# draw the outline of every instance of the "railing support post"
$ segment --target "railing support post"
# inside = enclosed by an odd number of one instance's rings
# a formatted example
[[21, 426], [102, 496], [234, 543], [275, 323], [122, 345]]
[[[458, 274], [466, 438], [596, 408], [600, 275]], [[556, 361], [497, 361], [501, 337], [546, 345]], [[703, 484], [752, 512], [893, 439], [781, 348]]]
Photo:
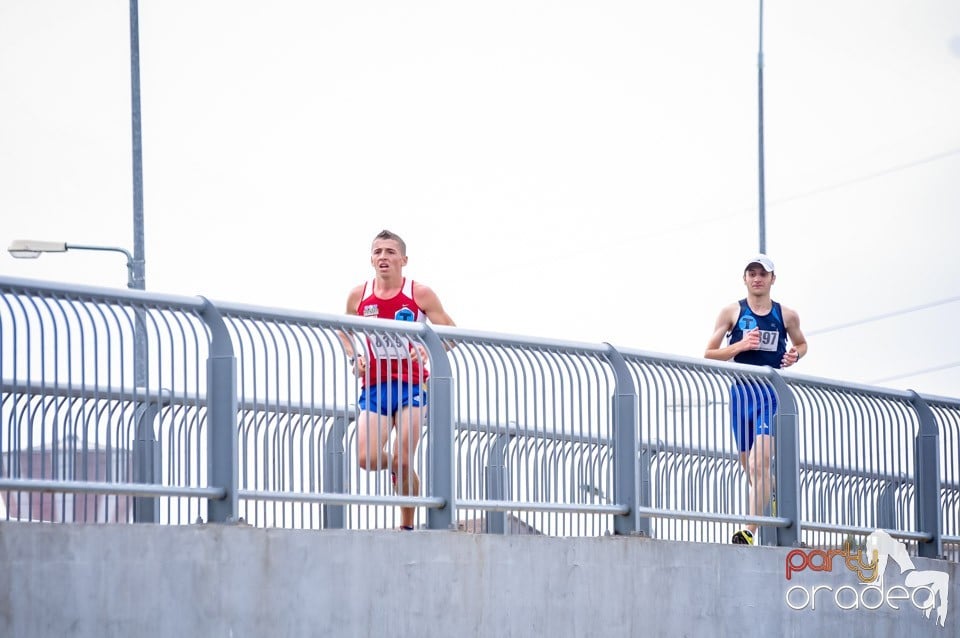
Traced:
[[940, 506], [939, 430], [935, 416], [929, 407], [916, 392], [910, 391], [912, 403], [919, 418], [919, 430], [915, 441], [916, 487], [916, 518], [919, 531], [929, 533], [932, 539], [926, 542], [918, 542], [918, 554], [923, 557], [932, 558], [941, 558], [943, 553], [942, 546], [942, 514]]
[[[608, 342], [609, 360], [613, 370], [615, 379], [615, 394], [612, 407], [614, 447], [614, 502], [627, 507], [627, 513], [622, 516], [614, 516], [614, 533], [618, 535], [640, 534], [650, 536], [650, 520], [646, 517], [638, 517], [637, 508], [639, 452], [637, 442], [637, 434], [639, 427], [639, 398], [624, 357]], [[650, 479], [648, 475], [639, 477], [641, 481]]]
[[[506, 449], [512, 435], [508, 433], [500, 433], [496, 437], [489, 451], [487, 460], [485, 481], [486, 491], [485, 498], [492, 501], [507, 500], [505, 485], [507, 478], [504, 462], [506, 455]], [[494, 534], [504, 534], [506, 530], [506, 513], [501, 511], [487, 511], [486, 516], [486, 532]]]
[[777, 516], [790, 519], [794, 523], [787, 527], [776, 527], [775, 537], [777, 546], [799, 546], [800, 542], [801, 528], [799, 506], [799, 457], [798, 412], [795, 397], [787, 384], [778, 373], [773, 371], [771, 381], [777, 394], [778, 408], [775, 418], [776, 422], [775, 451], [776, 457], [776, 480]]
[[[134, 422], [135, 434], [133, 453], [134, 474], [133, 479], [136, 483], [152, 484], [159, 484], [160, 456], [160, 447], [154, 433], [154, 423], [159, 410], [158, 401], [155, 399], [145, 403], [139, 401], [135, 410]], [[135, 523], [159, 523], [158, 513], [159, 499], [150, 497], [133, 497], [133, 519]]]
[[219, 501], [211, 500], [208, 507], [209, 522], [238, 522], [238, 486], [239, 482], [238, 461], [238, 438], [237, 417], [238, 413], [236, 360], [229, 335], [220, 313], [208, 300], [204, 299], [205, 305], [201, 315], [211, 332], [210, 353], [207, 362], [207, 429], [208, 484], [225, 489], [225, 498]]
[[428, 508], [427, 513], [427, 528], [432, 529], [452, 530], [456, 524], [455, 481], [453, 469], [455, 460], [454, 445], [455, 432], [453, 380], [451, 367], [444, 344], [434, 330], [425, 324], [424, 342], [429, 351], [431, 368], [428, 395], [428, 426], [430, 471], [428, 485], [429, 494], [443, 499], [445, 506], [440, 508]]
[[[348, 417], [344, 416], [336, 416], [324, 440], [324, 448], [326, 455], [323, 466], [323, 482], [320, 490], [325, 493], [342, 493], [344, 489], [344, 464], [346, 424]], [[323, 528], [328, 529], [343, 529], [345, 525], [345, 506], [325, 504], [322, 506], [323, 518]]]

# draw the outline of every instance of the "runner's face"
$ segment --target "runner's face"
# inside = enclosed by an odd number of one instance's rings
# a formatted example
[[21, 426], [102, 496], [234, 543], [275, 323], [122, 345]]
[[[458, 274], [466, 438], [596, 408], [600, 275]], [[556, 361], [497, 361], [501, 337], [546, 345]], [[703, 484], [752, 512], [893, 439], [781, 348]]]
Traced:
[[744, 274], [744, 281], [748, 291], [752, 294], [761, 295], [769, 292], [775, 278], [774, 274], [766, 271], [763, 267], [758, 264], [753, 264], [748, 267]]
[[407, 256], [401, 255], [399, 243], [395, 240], [389, 239], [378, 239], [373, 242], [371, 253], [371, 262], [374, 269], [378, 274], [385, 274], [400, 273], [402, 268], [407, 262]]

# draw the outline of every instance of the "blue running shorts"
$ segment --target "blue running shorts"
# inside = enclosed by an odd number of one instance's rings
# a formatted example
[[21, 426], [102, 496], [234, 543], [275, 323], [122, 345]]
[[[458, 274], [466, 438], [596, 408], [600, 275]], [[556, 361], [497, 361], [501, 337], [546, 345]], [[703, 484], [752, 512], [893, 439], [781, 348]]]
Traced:
[[730, 392], [731, 406], [731, 423], [739, 451], [744, 452], [751, 450], [757, 435], [768, 435], [775, 436], [775, 416], [778, 405], [776, 393], [771, 385], [761, 382], [753, 382], [743, 381], [732, 384]]
[[423, 407], [426, 403], [426, 392], [421, 390], [419, 384], [411, 384], [396, 379], [365, 388], [361, 391], [358, 401], [358, 406], [363, 410], [374, 412], [384, 415], [393, 415], [402, 407]]

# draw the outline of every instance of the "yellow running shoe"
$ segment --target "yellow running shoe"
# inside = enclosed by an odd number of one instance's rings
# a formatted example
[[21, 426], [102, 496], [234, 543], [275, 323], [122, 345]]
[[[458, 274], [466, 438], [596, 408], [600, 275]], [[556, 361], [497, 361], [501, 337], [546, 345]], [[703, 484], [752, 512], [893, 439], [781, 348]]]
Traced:
[[732, 544], [754, 545], [754, 538], [752, 533], [748, 530], [744, 529], [745, 530], [740, 530], [733, 535], [732, 540]]

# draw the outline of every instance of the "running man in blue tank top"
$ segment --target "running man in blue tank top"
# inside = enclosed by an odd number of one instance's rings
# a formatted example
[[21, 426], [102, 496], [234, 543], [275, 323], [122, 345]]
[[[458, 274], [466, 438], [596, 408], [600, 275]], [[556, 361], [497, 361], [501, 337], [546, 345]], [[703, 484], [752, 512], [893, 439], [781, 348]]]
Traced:
[[[807, 354], [807, 342], [801, 330], [797, 312], [771, 300], [771, 288], [776, 280], [773, 262], [764, 254], [750, 259], [745, 268], [743, 278], [747, 293], [746, 298], [725, 307], [720, 313], [704, 356], [710, 359], [779, 368], [789, 367]], [[774, 389], [768, 385], [742, 380], [731, 387], [731, 421], [740, 454], [740, 462], [747, 474], [749, 484], [748, 514], [761, 516], [770, 501], [773, 485], [771, 465], [774, 450], [775, 422], [777, 399]], [[757, 525], [749, 524], [734, 534], [732, 541], [737, 544], [752, 544]], [[727, 346], [722, 345], [726, 336]]]

